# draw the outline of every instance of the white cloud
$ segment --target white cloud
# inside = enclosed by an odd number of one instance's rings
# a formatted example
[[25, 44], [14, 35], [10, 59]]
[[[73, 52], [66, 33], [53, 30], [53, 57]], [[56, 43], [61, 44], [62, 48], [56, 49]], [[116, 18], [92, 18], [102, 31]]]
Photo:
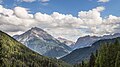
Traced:
[[28, 2], [33, 2], [37, 0], [23, 0], [21, 1]]
[[101, 6], [99, 7], [98, 7], [92, 10], [95, 10], [99, 12], [103, 12], [101, 11], [105, 10], [105, 7]]
[[87, 25], [91, 25], [89, 24], [93, 25], [96, 24], [94, 25], [101, 24], [102, 23], [102, 19], [100, 15], [100, 12], [104, 10], [106, 8], [102, 7], [97, 7], [97, 8], [87, 11], [83, 11], [79, 12], [78, 17], [79, 15], [79, 18], [83, 20], [83, 22]]
[[0, 13], [3, 13], [3, 6], [0, 5]]
[[51, 0], [49, 0], [39, 0], [42, 2], [47, 2]]
[[98, 0], [98, 2], [102, 2], [105, 3], [110, 1], [108, 0]]
[[15, 7], [14, 10], [15, 15], [20, 18], [29, 19], [27, 18], [32, 18], [32, 15], [30, 13], [29, 15], [27, 9], [20, 7]]
[[78, 37], [86, 35], [101, 35], [106, 34], [119, 33], [120, 23], [120, 17], [115, 16], [111, 15], [108, 16], [108, 18], [102, 18], [101, 16], [101, 12], [106, 9], [105, 8], [101, 6], [102, 7], [97, 7], [88, 11], [81, 11], [78, 13], [78, 17], [74, 17], [70, 14], [61, 14], [57, 12], [54, 12], [50, 15], [39, 12], [33, 15], [34, 14], [29, 14], [27, 9], [22, 7], [15, 7], [14, 10], [3, 8], [5, 7], [0, 6], [0, 29], [12, 35], [24, 32], [32, 27], [34, 27], [36, 26], [41, 28], [45, 30], [49, 33], [56, 37], [61, 37], [59, 36], [70, 39], [75, 41]]
[[52, 17], [50, 15], [39, 13], [41, 12], [39, 12], [34, 15], [34, 16], [36, 20], [41, 22], [45, 22], [48, 21], [46, 22], [51, 21]]

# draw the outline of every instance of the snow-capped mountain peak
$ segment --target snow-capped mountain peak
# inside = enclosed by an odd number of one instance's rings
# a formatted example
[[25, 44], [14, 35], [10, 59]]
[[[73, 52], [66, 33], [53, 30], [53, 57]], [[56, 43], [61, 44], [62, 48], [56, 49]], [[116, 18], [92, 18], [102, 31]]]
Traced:
[[[43, 55], [53, 57], [59, 57], [64, 55], [70, 52], [68, 51], [71, 51], [71, 48], [65, 44], [60, 42], [60, 41], [55, 38], [49, 34], [45, 31], [39, 28], [35, 27], [32, 28], [24, 33], [23, 34], [14, 36], [14, 38], [28, 47], [37, 52]], [[54, 54], [51, 54], [52, 53]]]

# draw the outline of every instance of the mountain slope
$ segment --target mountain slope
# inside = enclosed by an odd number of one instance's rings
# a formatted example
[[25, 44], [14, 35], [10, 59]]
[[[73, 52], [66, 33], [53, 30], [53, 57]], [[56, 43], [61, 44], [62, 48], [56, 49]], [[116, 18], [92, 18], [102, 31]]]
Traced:
[[85, 47], [90, 46], [95, 42], [101, 39], [99, 38], [101, 37], [93, 36], [86, 36], [78, 38], [77, 42], [73, 45], [71, 45], [71, 46], [73, 50]]
[[[81, 62], [84, 60], [88, 60], [91, 54], [91, 53], [95, 53], [97, 49], [98, 51], [100, 47], [100, 44], [109, 43], [114, 43], [116, 39], [115, 37], [114, 39], [106, 39], [100, 40], [96, 42], [93, 44], [92, 45], [92, 46], [81, 48], [77, 49], [73, 51], [69, 54], [61, 58], [61, 60], [62, 60], [69, 63], [73, 64]], [[119, 40], [117, 41], [120, 41], [120, 38], [116, 38]]]
[[100, 48], [97, 52], [96, 50], [96, 53], [91, 53], [90, 59], [88, 61], [84, 61], [83, 59], [82, 63], [77, 63], [79, 64], [74, 65], [74, 67], [120, 67], [120, 43], [117, 39], [117, 37], [114, 43], [109, 43], [101, 44]]
[[74, 45], [76, 43], [74, 42], [61, 37], [56, 38], [62, 43], [64, 43], [69, 46], [72, 45]]
[[106, 35], [98, 37], [100, 36], [88, 36], [90, 35], [78, 38], [77, 42], [73, 45], [71, 45], [71, 47], [73, 50], [85, 47], [90, 46], [95, 42], [102, 39], [110, 39], [118, 37], [120, 37], [120, 33], [116, 33], [112, 35]]
[[[24, 33], [20, 35], [14, 36], [14, 38], [28, 47], [33, 50], [43, 55], [51, 57], [58, 57], [68, 54], [71, 50], [71, 48], [65, 44], [60, 42], [52, 36], [45, 31], [39, 28], [35, 27], [33, 28], [32, 28]], [[48, 54], [53, 52], [50, 50], [54, 50], [54, 51], [54, 54], [50, 55]], [[53, 49], [57, 48], [58, 48], [58, 49], [58, 50], [58, 51], [57, 51]], [[62, 49], [63, 50], [60, 50], [59, 49]]]
[[4, 33], [1, 31], [0, 32], [0, 58], [1, 64], [0, 62], [0, 67], [71, 67], [69, 64], [65, 63], [62, 61], [60, 61], [58, 60], [45, 57], [31, 50], [14, 39], [8, 35]]

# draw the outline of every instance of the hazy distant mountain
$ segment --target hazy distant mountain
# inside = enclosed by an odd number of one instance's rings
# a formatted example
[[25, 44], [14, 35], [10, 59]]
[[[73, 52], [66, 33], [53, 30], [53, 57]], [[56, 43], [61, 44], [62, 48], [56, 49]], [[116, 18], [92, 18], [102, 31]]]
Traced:
[[24, 45], [20, 43], [5, 33], [1, 31], [0, 32], [0, 67], [73, 67], [68, 64], [62, 61], [59, 61], [59, 60], [46, 57], [43, 56], [31, 50]]
[[85, 37], [80, 37], [74, 45], [71, 45], [72, 49], [75, 49], [73, 50], [80, 48], [86, 47], [91, 45], [96, 41], [100, 39], [100, 37], [94, 36], [83, 36]]
[[100, 45], [106, 43], [114, 43], [116, 39], [120, 42], [120, 37], [112, 39], [106, 39], [100, 40], [92, 44], [92, 46], [81, 48], [77, 49], [73, 51], [69, 54], [61, 58], [61, 60], [65, 61], [65, 62], [73, 64], [82, 62], [84, 60], [88, 60], [91, 54], [91, 53], [95, 53], [97, 49], [98, 51], [100, 46]]
[[62, 43], [64, 43], [69, 46], [72, 45], [74, 45], [76, 43], [74, 42], [61, 37], [56, 38]]
[[78, 38], [77, 42], [73, 45], [71, 45], [71, 47], [73, 50], [85, 47], [90, 46], [95, 42], [102, 39], [110, 39], [118, 37], [120, 37], [120, 33], [115, 33], [117, 34], [109, 35], [105, 35], [100, 37], [98, 36], [88, 36], [90, 35]]
[[71, 50], [71, 48], [65, 44], [60, 42], [52, 36], [45, 31], [39, 28], [35, 27], [33, 28], [32, 28], [24, 33], [23, 34], [14, 36], [15, 39], [24, 44], [28, 47], [37, 52], [43, 55], [51, 57], [58, 57], [68, 54]]

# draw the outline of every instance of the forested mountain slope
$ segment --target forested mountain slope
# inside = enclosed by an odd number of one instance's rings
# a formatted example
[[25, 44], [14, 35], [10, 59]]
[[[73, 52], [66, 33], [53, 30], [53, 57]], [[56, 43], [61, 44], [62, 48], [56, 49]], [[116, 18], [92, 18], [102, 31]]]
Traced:
[[95, 53], [97, 49], [98, 51], [100, 47], [100, 45], [103, 45], [105, 43], [113, 43], [117, 40], [116, 39], [120, 42], [120, 37], [111, 39], [106, 39], [100, 40], [98, 41], [93, 44], [91, 45], [93, 46], [83, 48], [77, 49], [71, 52], [71, 53], [67, 55], [60, 59], [62, 59], [62, 60], [71, 64], [81, 63], [83, 60], [89, 60], [91, 53]]
[[83, 59], [82, 63], [78, 64], [77, 64], [73, 67], [120, 67], [120, 42], [117, 37], [116, 40], [114, 43], [107, 43], [101, 44], [100, 48], [97, 52], [96, 50], [96, 53], [91, 53], [91, 55], [89, 61], [84, 61]]
[[1, 31], [0, 32], [0, 62], [1, 60], [0, 65], [0, 67], [71, 67], [70, 65], [62, 61], [59, 61], [59, 60], [46, 57], [43, 56], [31, 50], [24, 45], [20, 43], [5, 33]]

